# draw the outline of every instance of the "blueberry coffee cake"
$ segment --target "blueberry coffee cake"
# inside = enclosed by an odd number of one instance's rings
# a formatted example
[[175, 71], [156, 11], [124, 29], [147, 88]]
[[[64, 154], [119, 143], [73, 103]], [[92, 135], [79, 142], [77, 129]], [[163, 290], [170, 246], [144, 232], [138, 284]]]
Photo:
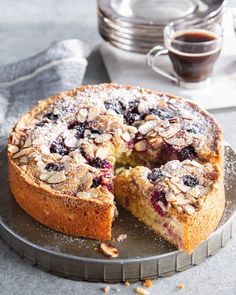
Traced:
[[100, 84], [102, 85], [84, 86], [57, 95], [41, 102], [19, 120], [10, 134], [8, 148], [9, 170], [9, 181], [13, 195], [19, 205], [35, 219], [51, 228], [70, 235], [86, 237], [101, 240], [111, 240], [111, 227], [117, 213], [115, 200], [156, 232], [179, 248], [190, 252], [216, 228], [224, 209], [223, 160], [222, 133], [213, 117], [194, 103], [175, 96], [131, 86], [112, 84]]

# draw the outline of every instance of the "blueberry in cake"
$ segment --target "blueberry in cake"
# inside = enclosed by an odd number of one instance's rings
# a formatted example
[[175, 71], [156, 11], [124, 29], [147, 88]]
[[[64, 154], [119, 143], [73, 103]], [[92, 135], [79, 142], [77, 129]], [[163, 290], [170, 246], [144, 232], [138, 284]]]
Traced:
[[[83, 86], [57, 95], [39, 103], [32, 111], [22, 117], [13, 129], [9, 137], [8, 151], [9, 167], [9, 180], [12, 192], [18, 204], [35, 219], [51, 228], [70, 235], [106, 240], [111, 239], [111, 227], [117, 213], [114, 198], [125, 208], [159, 234], [179, 248], [191, 253], [200, 242], [208, 237], [218, 224], [224, 209], [223, 163], [222, 132], [212, 116], [193, 103], [175, 96], [131, 86], [112, 84], [102, 84], [91, 86]], [[115, 164], [131, 167], [118, 169], [122, 172], [115, 176]]]

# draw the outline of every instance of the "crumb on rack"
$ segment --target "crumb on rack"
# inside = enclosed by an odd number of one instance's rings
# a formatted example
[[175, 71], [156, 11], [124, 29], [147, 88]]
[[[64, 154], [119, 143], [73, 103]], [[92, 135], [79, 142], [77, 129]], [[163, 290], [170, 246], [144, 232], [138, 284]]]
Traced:
[[144, 282], [144, 286], [147, 288], [150, 288], [152, 285], [152, 281], [150, 279], [146, 279]]
[[137, 287], [135, 291], [136, 291], [137, 294], [144, 295], [148, 295], [149, 293], [149, 292], [145, 290], [145, 289], [141, 287]]
[[185, 287], [186, 286], [182, 283], [180, 283], [177, 287], [180, 289], [184, 289]]
[[131, 284], [127, 281], [125, 281], [124, 285], [127, 287], [131, 286], [129, 285]]
[[110, 288], [111, 287], [107, 286], [102, 289], [104, 293], [109, 293], [110, 289]]
[[117, 238], [118, 243], [119, 242], [123, 242], [122, 241], [127, 238], [127, 234], [120, 234]]

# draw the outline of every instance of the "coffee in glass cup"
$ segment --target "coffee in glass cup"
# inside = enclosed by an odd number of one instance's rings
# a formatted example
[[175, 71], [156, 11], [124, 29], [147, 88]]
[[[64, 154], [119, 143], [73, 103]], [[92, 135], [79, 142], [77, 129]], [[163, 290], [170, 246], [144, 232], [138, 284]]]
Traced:
[[[191, 25], [184, 23], [171, 23], [164, 28], [164, 41], [165, 47], [161, 46], [156, 46], [148, 53], [147, 58], [148, 63], [155, 71], [182, 86], [187, 87], [199, 87], [209, 81], [212, 75], [214, 65], [220, 53], [223, 39], [221, 25], [212, 23], [210, 27], [202, 24], [200, 25]], [[173, 75], [158, 67], [157, 62], [159, 56], [167, 53], [172, 63], [173, 71]]]

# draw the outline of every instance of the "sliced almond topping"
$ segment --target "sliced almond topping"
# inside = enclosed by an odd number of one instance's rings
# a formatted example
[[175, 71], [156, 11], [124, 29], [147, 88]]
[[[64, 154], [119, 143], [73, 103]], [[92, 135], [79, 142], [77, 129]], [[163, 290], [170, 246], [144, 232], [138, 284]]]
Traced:
[[183, 207], [184, 209], [187, 213], [187, 214], [191, 215], [191, 214], [195, 213], [195, 208], [192, 206], [188, 204]]
[[88, 193], [92, 196], [90, 197], [96, 198], [98, 195], [98, 190], [96, 188], [92, 188], [88, 190]]
[[150, 114], [145, 117], [145, 121], [156, 120], [157, 118], [157, 116], [153, 114]]
[[90, 108], [89, 111], [87, 120], [89, 121], [93, 121], [99, 114], [100, 112], [99, 108]]
[[17, 158], [22, 156], [27, 155], [31, 153], [33, 149], [31, 148], [27, 148], [23, 149], [13, 155], [13, 158]]
[[166, 200], [169, 202], [173, 202], [177, 200], [177, 199], [176, 195], [171, 192], [170, 191], [167, 195], [166, 193]]
[[146, 140], [144, 140], [137, 142], [134, 146], [134, 147], [136, 151], [141, 151], [139, 152], [143, 151], [146, 151], [147, 147], [147, 143]]
[[84, 123], [86, 121], [88, 113], [87, 109], [83, 108], [85, 109], [80, 109], [79, 113], [77, 115], [77, 120], [82, 123]]
[[132, 133], [136, 134], [138, 131], [138, 129], [134, 126], [128, 126], [128, 130], [131, 134]]
[[23, 146], [24, 148], [28, 148], [28, 147], [32, 146], [32, 140], [28, 137], [25, 142]]
[[194, 160], [186, 160], [183, 162], [185, 165], [194, 166], [200, 168], [204, 167], [203, 166], [203, 165]]
[[43, 172], [39, 177], [40, 180], [45, 181], [50, 178], [53, 174], [53, 172]]
[[175, 184], [179, 190], [185, 193], [188, 192], [189, 189], [190, 188], [177, 182]]
[[66, 178], [64, 171], [61, 171], [53, 173], [53, 175], [47, 179], [47, 182], [51, 184], [55, 184], [63, 182], [67, 179]]
[[28, 162], [28, 158], [25, 156], [23, 156], [22, 158], [21, 156], [20, 163], [25, 164], [29, 163]]
[[45, 163], [41, 160], [40, 160], [36, 163], [37, 167], [41, 170], [44, 170], [45, 166]]
[[124, 132], [121, 137], [127, 142], [129, 142], [131, 139], [129, 132]]
[[168, 138], [172, 137], [176, 134], [181, 130], [181, 128], [180, 124], [174, 123], [176, 124], [169, 125], [171, 126], [167, 129], [164, 129], [166, 130], [160, 132], [160, 135], [164, 137], [164, 138]]
[[101, 146], [101, 147], [98, 148], [96, 152], [96, 157], [98, 157], [102, 159], [103, 159], [107, 158], [109, 151], [107, 148]]
[[65, 141], [64, 142], [67, 147], [76, 147], [77, 143], [77, 141], [76, 137], [68, 137], [70, 138], [65, 138]]
[[109, 243], [101, 243], [100, 246], [100, 248], [104, 255], [105, 255], [112, 258], [120, 256], [119, 255], [119, 251], [113, 246]]
[[112, 135], [110, 134], [102, 134], [100, 135], [95, 138], [95, 142], [98, 143], [103, 143], [109, 141], [112, 137]]
[[13, 154], [15, 154], [19, 151], [19, 147], [14, 145], [9, 145], [8, 147], [8, 151]]
[[76, 196], [82, 198], [91, 198], [92, 197], [90, 193], [88, 192], [78, 192]]
[[171, 145], [180, 146], [184, 146], [186, 145], [186, 141], [185, 138], [181, 137], [174, 137], [176, 136], [169, 138], [165, 140], [165, 141]]
[[144, 135], [151, 131], [152, 130], [153, 130], [156, 125], [156, 122], [154, 121], [147, 121], [147, 122], [140, 126], [138, 129], [139, 132]]

